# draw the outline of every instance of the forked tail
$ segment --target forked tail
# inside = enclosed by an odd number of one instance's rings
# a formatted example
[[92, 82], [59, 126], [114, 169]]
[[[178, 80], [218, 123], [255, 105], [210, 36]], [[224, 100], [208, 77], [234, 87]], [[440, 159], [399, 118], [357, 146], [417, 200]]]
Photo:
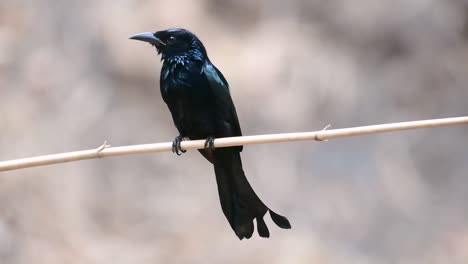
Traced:
[[281, 228], [290, 230], [291, 226], [287, 218], [278, 214], [271, 210], [261, 201], [252, 188], [247, 179], [242, 168], [242, 164], [239, 151], [229, 148], [219, 148], [214, 151], [213, 160], [221, 205], [223, 211], [233, 230], [240, 239], [252, 237], [254, 226], [253, 220], [256, 219], [258, 232], [261, 237], [269, 237], [270, 234], [267, 226], [263, 218], [268, 210], [273, 222]]

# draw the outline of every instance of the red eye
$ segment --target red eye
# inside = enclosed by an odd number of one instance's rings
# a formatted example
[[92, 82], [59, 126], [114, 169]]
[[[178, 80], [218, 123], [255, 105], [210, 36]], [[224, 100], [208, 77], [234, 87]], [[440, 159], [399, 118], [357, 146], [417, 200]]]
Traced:
[[174, 36], [170, 36], [167, 41], [167, 44], [171, 44], [175, 43], [176, 39]]

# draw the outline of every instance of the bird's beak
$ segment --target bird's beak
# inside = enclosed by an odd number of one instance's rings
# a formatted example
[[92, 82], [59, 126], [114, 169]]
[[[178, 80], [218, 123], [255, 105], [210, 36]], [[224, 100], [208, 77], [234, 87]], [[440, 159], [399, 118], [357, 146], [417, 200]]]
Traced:
[[142, 32], [144, 33], [139, 33], [134, 35], [129, 38], [130, 39], [138, 40], [150, 43], [157, 46], [165, 46], [166, 44], [158, 38], [154, 36], [154, 33], [150, 32]]

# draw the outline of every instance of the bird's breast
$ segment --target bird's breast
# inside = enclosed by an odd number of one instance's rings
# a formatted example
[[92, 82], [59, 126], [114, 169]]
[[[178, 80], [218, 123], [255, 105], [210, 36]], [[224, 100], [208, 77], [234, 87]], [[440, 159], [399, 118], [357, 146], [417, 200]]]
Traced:
[[185, 63], [183, 64], [169, 65], [164, 65], [161, 74], [161, 92], [164, 100], [170, 109], [175, 123], [179, 130], [183, 130], [183, 133], [192, 138], [205, 137], [214, 133], [216, 109], [215, 104], [216, 100], [213, 97], [209, 84], [202, 75], [201, 66], [196, 63]]

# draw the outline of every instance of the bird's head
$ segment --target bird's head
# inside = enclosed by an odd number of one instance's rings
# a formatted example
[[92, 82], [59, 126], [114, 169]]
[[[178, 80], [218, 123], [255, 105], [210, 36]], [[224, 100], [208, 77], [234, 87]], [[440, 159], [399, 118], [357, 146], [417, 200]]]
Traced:
[[202, 43], [194, 34], [187, 30], [178, 28], [164, 30], [153, 32], [146, 32], [135, 34], [129, 38], [132, 39], [147, 42], [154, 46], [161, 55], [162, 60], [180, 57], [194, 56], [202, 58], [206, 57], [206, 51]]

